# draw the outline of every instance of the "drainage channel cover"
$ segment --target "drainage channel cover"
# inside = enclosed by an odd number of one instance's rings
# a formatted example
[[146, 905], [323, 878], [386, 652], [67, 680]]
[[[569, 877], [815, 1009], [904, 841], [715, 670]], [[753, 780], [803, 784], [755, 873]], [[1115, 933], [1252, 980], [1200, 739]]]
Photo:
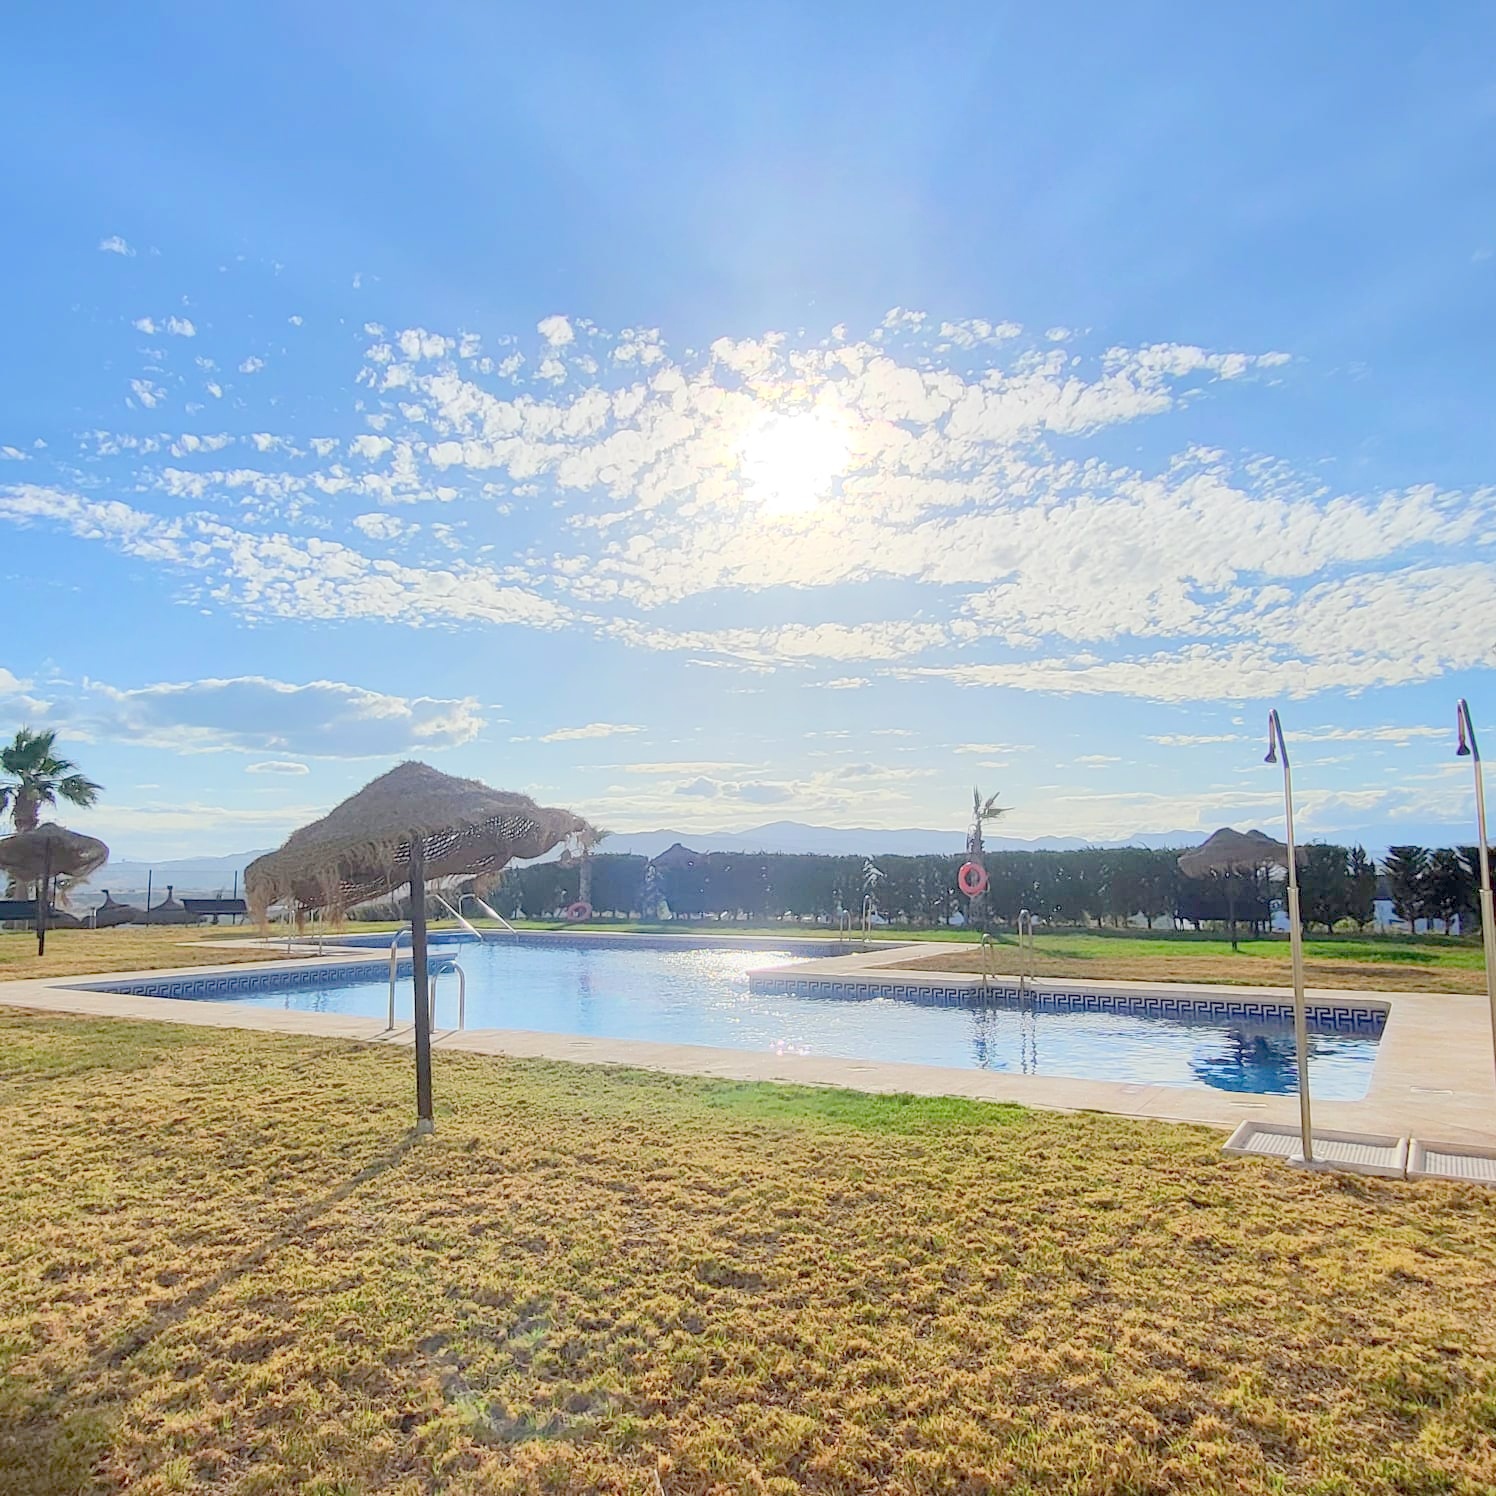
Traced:
[[[1381, 1135], [1316, 1130], [1311, 1134], [1316, 1165], [1383, 1177], [1404, 1178], [1407, 1156], [1407, 1139]], [[1235, 1154], [1275, 1157], [1285, 1160], [1296, 1160], [1300, 1153], [1300, 1131], [1294, 1125], [1247, 1121], [1240, 1124], [1224, 1146], [1224, 1151]]]
[[1410, 1146], [1407, 1170], [1409, 1177], [1430, 1177], [1469, 1183], [1496, 1185], [1496, 1150], [1456, 1144], [1446, 1144], [1413, 1139]]

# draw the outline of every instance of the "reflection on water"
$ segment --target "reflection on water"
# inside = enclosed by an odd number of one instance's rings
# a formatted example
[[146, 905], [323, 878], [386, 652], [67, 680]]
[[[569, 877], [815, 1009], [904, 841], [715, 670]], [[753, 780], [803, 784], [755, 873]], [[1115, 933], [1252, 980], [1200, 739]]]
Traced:
[[[1299, 1083], [1295, 1041], [1291, 1028], [1285, 1032], [1230, 1028], [1212, 1047], [1204, 1048], [1192, 1063], [1192, 1070], [1200, 1083], [1222, 1090], [1259, 1094], [1284, 1094], [1295, 1091]], [[1312, 1035], [1309, 1040], [1311, 1070], [1316, 1053], [1328, 1037], [1333, 1042], [1334, 1036]]]
[[[765, 1053], [821, 1055], [1149, 1084], [1204, 1085], [1227, 1092], [1289, 1094], [1297, 1085], [1292, 1026], [1148, 1017], [1105, 1012], [1036, 1010], [1034, 1004], [943, 1006], [890, 999], [811, 998], [748, 991], [748, 971], [794, 959], [789, 951], [657, 950], [548, 941], [544, 943], [468, 945], [460, 953], [468, 975], [467, 1027], [517, 1029], [745, 1049]], [[1310, 1036], [1310, 1079], [1316, 1093], [1326, 1099], [1355, 1099], [1365, 1094], [1377, 1041], [1371, 1034], [1320, 1031]], [[243, 1000], [302, 1010], [384, 1017], [388, 998], [387, 981], [352, 986], [247, 995]], [[456, 983], [444, 980], [437, 987], [437, 1026], [456, 1024]], [[399, 992], [403, 1014], [409, 1012], [409, 981]]]

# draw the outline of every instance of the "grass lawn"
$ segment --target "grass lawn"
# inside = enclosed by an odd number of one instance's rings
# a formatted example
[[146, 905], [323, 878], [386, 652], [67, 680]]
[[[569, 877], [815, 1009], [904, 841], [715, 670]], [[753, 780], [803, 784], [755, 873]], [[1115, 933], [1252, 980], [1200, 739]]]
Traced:
[[[1035, 940], [1034, 975], [1086, 979], [1286, 986], [1291, 984], [1290, 948], [1287, 936], [1243, 940], [1234, 954], [1227, 940], [1193, 936], [1118, 932], [1114, 934], [1038, 934]], [[1306, 982], [1316, 987], [1482, 994], [1486, 990], [1480, 942], [1442, 937], [1338, 936], [1305, 940]], [[968, 945], [898, 963], [916, 970], [977, 972], [983, 969], [983, 955], [976, 947]], [[992, 955], [999, 973], [1018, 974], [1020, 951], [1010, 936], [998, 943]]]
[[13, 1496], [214, 1491], [237, 1493], [744, 1492], [1391, 1493], [1490, 1493], [1496, 1483], [1496, 1191], [1299, 1173], [1265, 1162], [1225, 1160], [1208, 1130], [954, 1102], [734, 1084], [437, 1053], [438, 1134], [412, 1145], [410, 1054], [368, 1046], [162, 1025], [0, 1013], [0, 1492]]
[[239, 940], [259, 934], [256, 930], [231, 927], [123, 926], [105, 930], [57, 929], [47, 931], [46, 955], [38, 960], [34, 932], [0, 932], [0, 981], [105, 972], [221, 964], [282, 958], [285, 950], [263, 949], [247, 945], [240, 949], [202, 943], [207, 940]]

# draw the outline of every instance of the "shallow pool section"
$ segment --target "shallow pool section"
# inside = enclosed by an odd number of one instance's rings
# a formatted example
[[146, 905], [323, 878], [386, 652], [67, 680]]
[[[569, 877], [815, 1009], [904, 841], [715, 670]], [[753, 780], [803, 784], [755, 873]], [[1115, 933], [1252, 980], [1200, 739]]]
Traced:
[[[877, 983], [811, 979], [749, 983], [749, 972], [798, 959], [804, 949], [631, 946], [625, 940], [523, 938], [444, 946], [466, 973], [465, 1028], [514, 1029], [1148, 1084], [1197, 1085], [1237, 1092], [1284, 1094], [1297, 1087], [1292, 1024], [1269, 1005], [1254, 1013], [1194, 1011], [1124, 1011], [1077, 993], [1070, 1004], [998, 991], [983, 999], [970, 990], [880, 995]], [[389, 989], [384, 967], [362, 961], [352, 971], [298, 971], [292, 983], [270, 966], [197, 980], [172, 979], [140, 988], [164, 996], [229, 999], [266, 1006], [386, 1018]], [[1315, 1094], [1325, 1099], [1357, 1100], [1366, 1094], [1384, 1015], [1323, 1010], [1311, 1022], [1310, 1077]], [[450, 970], [436, 979], [437, 1028], [457, 1027], [458, 985]], [[411, 1021], [409, 977], [398, 986], [398, 1021]], [[818, 963], [809, 961], [798, 970], [815, 973]]]

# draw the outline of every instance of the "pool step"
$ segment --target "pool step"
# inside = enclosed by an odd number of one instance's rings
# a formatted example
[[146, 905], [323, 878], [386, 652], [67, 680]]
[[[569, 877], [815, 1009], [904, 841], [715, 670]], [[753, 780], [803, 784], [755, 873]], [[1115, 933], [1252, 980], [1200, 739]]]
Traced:
[[1414, 1139], [1410, 1145], [1407, 1167], [1408, 1178], [1435, 1178], [1496, 1186], [1496, 1150], [1468, 1145], [1443, 1143]]
[[[1435, 1142], [1414, 1138], [1315, 1130], [1312, 1135], [1314, 1158], [1313, 1167], [1401, 1179], [1431, 1178], [1496, 1186], [1496, 1150], [1472, 1145]], [[1277, 1158], [1297, 1167], [1303, 1167], [1298, 1126], [1247, 1120], [1238, 1126], [1222, 1149], [1230, 1154]]]
[[[1315, 1130], [1312, 1134], [1314, 1158], [1312, 1167], [1322, 1167], [1382, 1177], [1404, 1179], [1407, 1165], [1408, 1139], [1381, 1135]], [[1224, 1146], [1225, 1152], [1278, 1158], [1303, 1168], [1300, 1131], [1297, 1126], [1249, 1120], [1240, 1124]]]

